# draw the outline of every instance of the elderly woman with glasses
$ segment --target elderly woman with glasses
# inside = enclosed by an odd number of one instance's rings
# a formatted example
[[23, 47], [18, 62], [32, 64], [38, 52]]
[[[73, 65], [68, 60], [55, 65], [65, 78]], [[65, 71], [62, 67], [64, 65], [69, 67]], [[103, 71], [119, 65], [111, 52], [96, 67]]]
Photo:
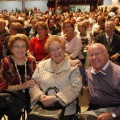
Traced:
[[[0, 101], [1, 105], [5, 105], [3, 106], [4, 107], [0, 106], [0, 119], [5, 113], [8, 117], [8, 120], [20, 120], [21, 113], [21, 109], [24, 108], [28, 111], [29, 109], [29, 97], [28, 88], [33, 87], [31, 86], [35, 84], [35, 81], [31, 80], [31, 76], [34, 71], [36, 67], [36, 62], [34, 58], [26, 55], [27, 51], [29, 48], [29, 40], [27, 36], [23, 34], [15, 34], [17, 35], [12, 35], [9, 40], [8, 46], [11, 51], [12, 55], [6, 57], [1, 60], [0, 65]], [[7, 98], [4, 97], [6, 96]]]
[[[54, 105], [57, 101], [63, 106], [67, 106], [66, 107], [63, 120], [72, 120], [72, 118], [76, 112], [76, 106], [77, 102], [76, 99], [79, 95], [80, 91], [82, 87], [81, 74], [80, 76], [79, 68], [76, 66], [72, 67], [71, 65], [71, 61], [65, 54], [65, 42], [63, 38], [59, 36], [53, 35], [48, 38], [45, 44], [45, 49], [50, 56], [50, 58], [46, 60], [40, 62], [37, 67], [32, 77], [35, 81], [39, 87], [30, 88], [31, 103], [32, 107], [38, 100], [40, 102], [46, 107]], [[51, 90], [50, 93], [51, 94], [45, 95], [45, 91], [49, 88], [53, 87], [52, 88], [54, 87], [58, 89], [60, 91], [57, 93]]]

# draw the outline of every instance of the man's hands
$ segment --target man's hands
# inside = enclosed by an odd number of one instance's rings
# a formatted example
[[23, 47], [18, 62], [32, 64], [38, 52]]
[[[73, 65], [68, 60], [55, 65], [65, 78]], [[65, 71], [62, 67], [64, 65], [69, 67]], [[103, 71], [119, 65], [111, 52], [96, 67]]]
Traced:
[[107, 113], [103, 113], [98, 116], [97, 120], [113, 120], [112, 113], [110, 112], [105, 112]]

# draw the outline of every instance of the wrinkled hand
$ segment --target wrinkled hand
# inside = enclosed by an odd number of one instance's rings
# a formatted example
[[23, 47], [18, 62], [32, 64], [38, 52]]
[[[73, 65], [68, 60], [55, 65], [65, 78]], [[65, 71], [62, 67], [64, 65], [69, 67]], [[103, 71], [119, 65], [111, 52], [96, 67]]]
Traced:
[[42, 104], [46, 107], [48, 107], [54, 105], [54, 104], [56, 101], [56, 96], [43, 96], [43, 98], [41, 100]]
[[45, 95], [40, 95], [38, 99], [41, 103], [47, 96]]
[[112, 56], [111, 55], [111, 60], [114, 61], [119, 57], [119, 54], [117, 53], [115, 54]]
[[112, 113], [110, 112], [105, 112], [107, 113], [103, 113], [98, 116], [97, 120], [113, 120]]
[[27, 80], [27, 81], [23, 83], [24, 87], [24, 89], [27, 88], [29, 88], [37, 86], [36, 82], [33, 80]]
[[80, 60], [76, 59], [77, 60], [71, 60], [71, 66], [73, 66], [73, 67], [77, 65], [79, 67], [83, 66], [82, 62]]

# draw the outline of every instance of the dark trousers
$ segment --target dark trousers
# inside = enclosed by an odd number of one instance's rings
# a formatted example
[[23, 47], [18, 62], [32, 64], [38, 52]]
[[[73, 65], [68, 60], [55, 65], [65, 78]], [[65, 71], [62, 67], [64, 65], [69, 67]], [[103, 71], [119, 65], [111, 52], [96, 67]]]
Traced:
[[21, 114], [22, 113], [20, 113], [16, 115], [15, 115], [12, 113], [11, 112], [9, 109], [10, 108], [7, 108], [0, 110], [0, 120], [2, 120], [2, 118], [5, 114], [8, 118], [8, 120], [20, 120]]

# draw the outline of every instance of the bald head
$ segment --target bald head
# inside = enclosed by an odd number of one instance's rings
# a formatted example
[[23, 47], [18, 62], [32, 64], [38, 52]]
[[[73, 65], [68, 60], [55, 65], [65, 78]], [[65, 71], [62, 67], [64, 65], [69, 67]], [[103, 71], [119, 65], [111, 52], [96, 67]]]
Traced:
[[107, 34], [109, 37], [112, 36], [115, 30], [115, 25], [114, 21], [109, 21], [105, 23], [105, 30]]
[[107, 51], [106, 47], [102, 44], [100, 43], [93, 43], [95, 44], [91, 44], [88, 49], [88, 54], [90, 50], [90, 49], [95, 48], [101, 49], [103, 51]]
[[103, 45], [99, 43], [95, 43], [95, 44], [90, 45], [88, 49], [88, 55], [89, 61], [91, 65], [92, 67], [93, 65], [93, 67], [96, 71], [100, 71], [104, 66], [107, 62], [109, 57], [108, 52], [104, 45]]
[[112, 24], [110, 25], [114, 27], [115, 26], [115, 22], [111, 20], [110, 20], [105, 23], [105, 27], [110, 24]]

